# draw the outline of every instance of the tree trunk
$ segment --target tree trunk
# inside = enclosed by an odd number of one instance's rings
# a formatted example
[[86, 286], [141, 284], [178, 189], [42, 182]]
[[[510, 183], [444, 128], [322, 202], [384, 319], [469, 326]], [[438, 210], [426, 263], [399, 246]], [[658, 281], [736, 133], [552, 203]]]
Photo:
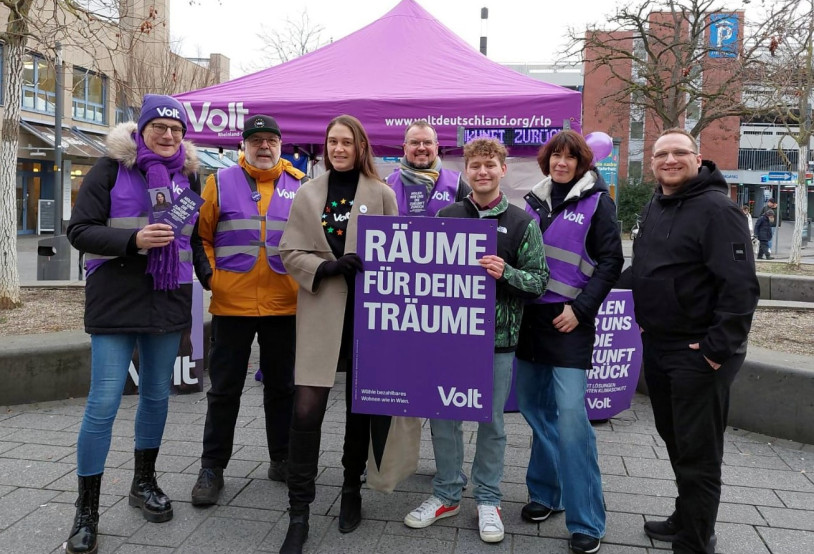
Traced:
[[19, 27], [20, 19], [13, 23], [9, 21], [8, 41], [4, 45], [3, 51], [5, 56], [6, 78], [4, 89], [5, 108], [2, 129], [0, 136], [0, 259], [0, 309], [8, 309], [21, 305], [17, 250], [16, 207], [16, 179], [20, 116], [21, 90], [26, 39], [24, 34], [12, 32], [12, 25]]
[[[801, 263], [802, 251], [802, 237], [803, 229], [808, 220], [807, 191], [806, 177], [809, 148], [807, 144], [804, 144], [799, 147], [799, 154], [797, 171], [798, 173], [798, 178], [795, 190], [795, 218], [789, 260], [789, 264], [799, 268]], [[809, 237], [809, 241], [813, 237]]]

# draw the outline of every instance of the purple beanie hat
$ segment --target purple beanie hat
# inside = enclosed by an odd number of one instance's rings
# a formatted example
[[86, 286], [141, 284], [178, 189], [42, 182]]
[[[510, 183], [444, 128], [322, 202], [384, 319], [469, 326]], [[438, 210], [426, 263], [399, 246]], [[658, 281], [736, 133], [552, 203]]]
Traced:
[[185, 135], [187, 131], [187, 118], [185, 110], [179, 101], [169, 96], [161, 95], [148, 94], [144, 96], [141, 110], [141, 114], [138, 121], [138, 133], [142, 134], [144, 128], [151, 120], [159, 118], [165, 118], [174, 119], [180, 122], [184, 130]]

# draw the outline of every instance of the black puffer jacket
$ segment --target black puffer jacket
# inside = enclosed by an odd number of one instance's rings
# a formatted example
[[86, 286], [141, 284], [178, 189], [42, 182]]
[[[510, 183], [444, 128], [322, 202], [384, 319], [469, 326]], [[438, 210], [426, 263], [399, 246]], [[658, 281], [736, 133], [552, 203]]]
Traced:
[[701, 352], [712, 361], [722, 364], [735, 353], [744, 352], [753, 314], [760, 295], [748, 227], [742, 212], [728, 196], [728, 185], [714, 163], [705, 160], [697, 177], [689, 181], [680, 191], [667, 196], [657, 189], [650, 203], [646, 206], [639, 234], [634, 244], [632, 272], [635, 309], [638, 324], [658, 342], [668, 348], [685, 349], [689, 343], [699, 342]]
[[[108, 157], [100, 158], [84, 179], [78, 194], [67, 231], [68, 238], [73, 246], [83, 252], [116, 257], [102, 264], [87, 279], [85, 291], [86, 296], [84, 321], [86, 333], [94, 334], [175, 332], [191, 325], [191, 285], [185, 284], [172, 291], [158, 291], [153, 289], [153, 277], [146, 273], [148, 256], [139, 254], [135, 239], [136, 231], [107, 227], [110, 210], [110, 192], [115, 184], [120, 163], [132, 168], [136, 158], [136, 144], [132, 137], [136, 123], [124, 123], [112, 130], [107, 141]], [[191, 188], [200, 194], [200, 184], [196, 172], [198, 164], [196, 151], [192, 144], [185, 142], [186, 157], [184, 173], [188, 175]]]
[[528, 304], [525, 309], [517, 352], [518, 359], [562, 367], [590, 369], [595, 333], [595, 317], [602, 303], [620, 274], [624, 261], [614, 202], [608, 194], [608, 189], [601, 176], [590, 170], [571, 189], [563, 202], [552, 210], [550, 206], [551, 178], [547, 177], [535, 186], [526, 196], [527, 203], [540, 217], [540, 226], [542, 233], [560, 213], [586, 196], [601, 193], [597, 208], [591, 220], [585, 243], [587, 253], [596, 264], [594, 273], [582, 291], [570, 305], [580, 324], [570, 333], [562, 333], [555, 328], [552, 321], [563, 312], [564, 303], [538, 304]]

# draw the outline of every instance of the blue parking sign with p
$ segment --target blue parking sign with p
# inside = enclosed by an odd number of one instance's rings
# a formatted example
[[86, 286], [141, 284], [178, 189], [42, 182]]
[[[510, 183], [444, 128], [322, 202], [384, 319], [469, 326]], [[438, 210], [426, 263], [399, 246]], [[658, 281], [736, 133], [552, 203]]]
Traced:
[[739, 31], [739, 23], [737, 14], [710, 14], [709, 56], [715, 58], [724, 58], [735, 57], [738, 55]]

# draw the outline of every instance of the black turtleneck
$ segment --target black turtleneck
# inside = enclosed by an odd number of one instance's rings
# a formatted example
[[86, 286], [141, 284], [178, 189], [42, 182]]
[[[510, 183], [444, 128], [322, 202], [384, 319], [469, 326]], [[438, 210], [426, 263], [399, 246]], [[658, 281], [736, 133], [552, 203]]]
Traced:
[[561, 204], [563, 203], [569, 191], [571, 190], [578, 180], [576, 177], [567, 183], [558, 183], [552, 179], [551, 197], [550, 195], [552, 213]]
[[322, 218], [323, 227], [329, 244], [334, 255], [338, 258], [344, 254], [345, 242], [345, 236], [348, 220], [355, 196], [360, 173], [357, 169], [341, 172], [330, 170], [328, 178], [328, 194]]

